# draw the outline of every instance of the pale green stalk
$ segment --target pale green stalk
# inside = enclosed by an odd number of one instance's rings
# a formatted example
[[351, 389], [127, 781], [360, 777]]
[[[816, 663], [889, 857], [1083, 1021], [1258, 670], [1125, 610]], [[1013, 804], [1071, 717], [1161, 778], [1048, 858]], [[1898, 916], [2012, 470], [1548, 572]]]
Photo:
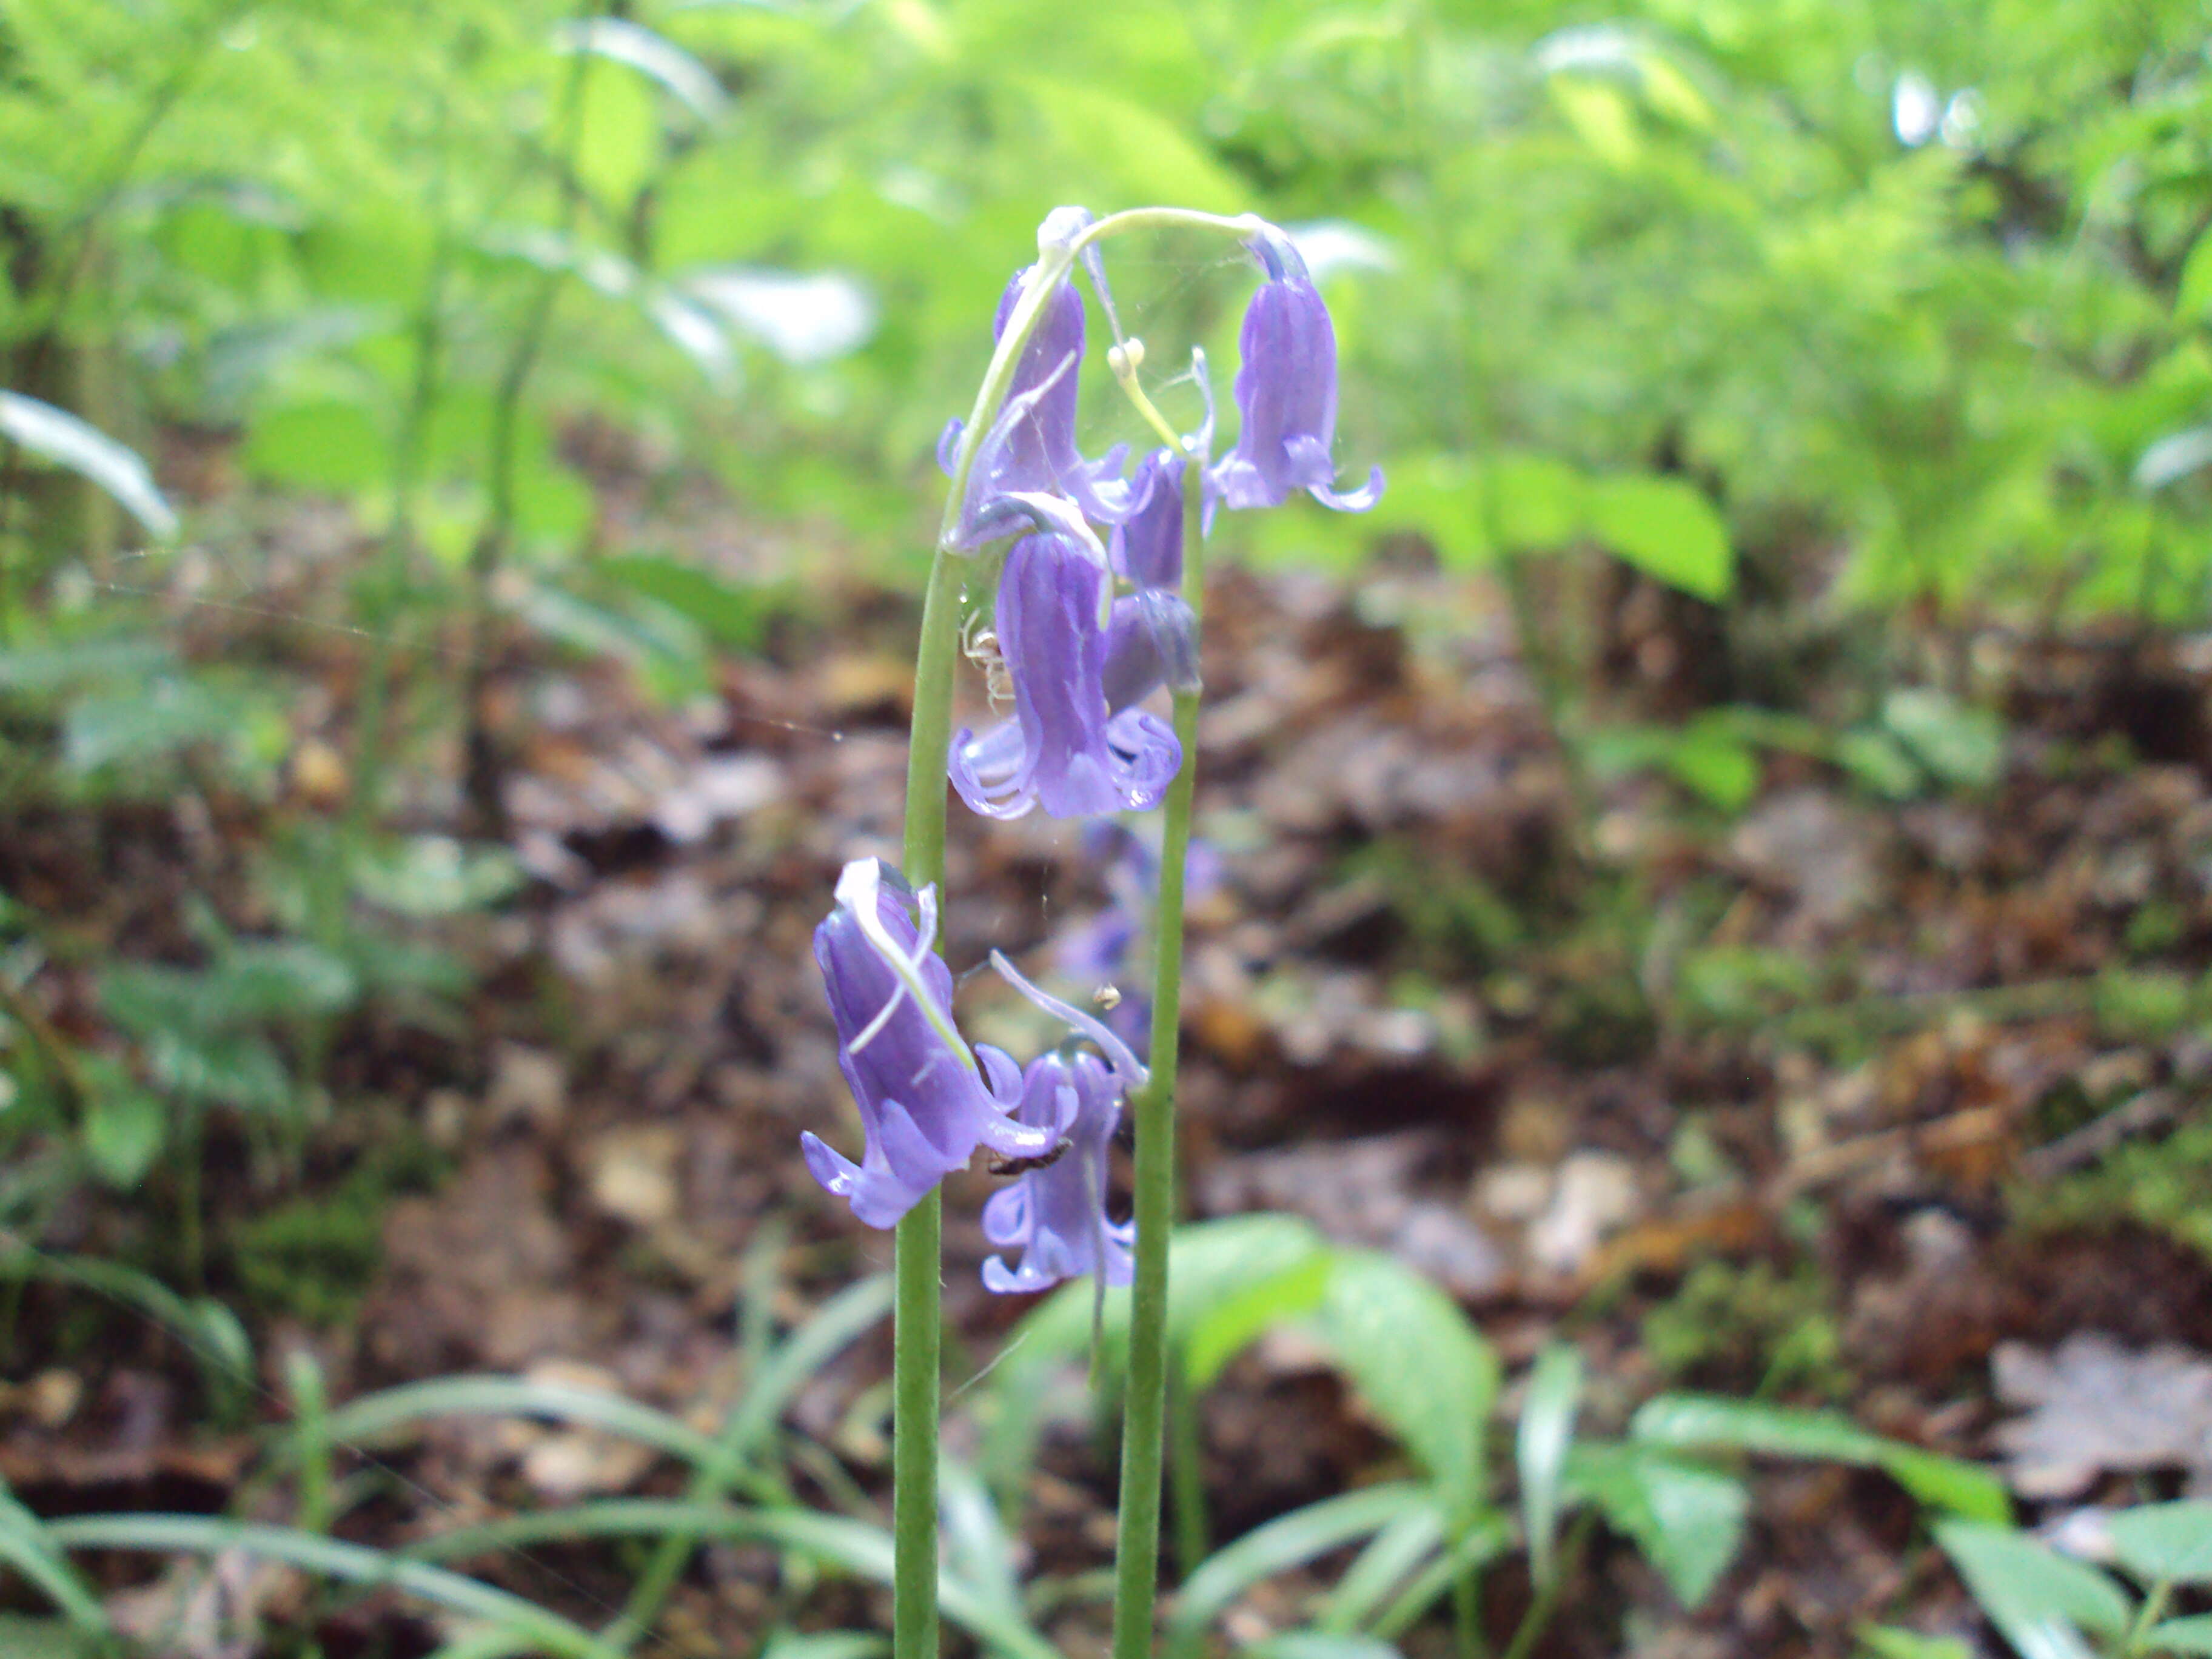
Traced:
[[[937, 1478], [941, 1328], [941, 1193], [934, 1188], [899, 1222], [895, 1232], [893, 1425], [894, 1659], [935, 1659], [939, 1650]], [[1073, 263], [1073, 248], [1046, 246], [1007, 319], [959, 443], [925, 599], [916, 663], [902, 854], [903, 874], [914, 890], [944, 882], [948, 750], [951, 739], [954, 675], [958, 656], [963, 555], [953, 547], [977, 449], [1006, 398], [1020, 353], [1033, 333], [1045, 300]]]
[[[1153, 941], [1154, 981], [1149, 1081], [1133, 1103], [1135, 1134], [1134, 1212], [1136, 1228], [1127, 1385], [1125, 1396], [1113, 1646], [1114, 1659], [1146, 1659], [1152, 1648], [1158, 1559], [1168, 1353], [1169, 1243], [1176, 1211], [1176, 1130], [1174, 1109], [1178, 1061], [1186, 869], [1193, 812], [1200, 692], [1194, 687], [1174, 695], [1174, 724], [1183, 760], [1165, 800]], [[1203, 473], [1209, 459], [1200, 441], [1185, 443], [1182, 595], [1193, 615], [1194, 643], [1204, 601]]]
[[[894, 1659], [936, 1659], [938, 1650], [937, 1453], [940, 1358], [941, 1194], [935, 1188], [901, 1220], [895, 1234], [895, 1337], [893, 1407]], [[902, 853], [904, 872], [914, 888], [942, 883], [945, 862], [946, 778], [945, 759], [950, 740], [953, 676], [957, 658], [960, 556], [940, 547], [934, 556], [924, 609], [917, 661]]]

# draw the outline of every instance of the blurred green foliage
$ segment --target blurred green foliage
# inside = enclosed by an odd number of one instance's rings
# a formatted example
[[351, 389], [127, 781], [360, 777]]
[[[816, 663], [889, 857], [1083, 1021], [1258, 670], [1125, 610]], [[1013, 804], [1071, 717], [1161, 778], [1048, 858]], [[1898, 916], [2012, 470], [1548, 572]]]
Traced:
[[[393, 843], [381, 830], [395, 770], [458, 724], [476, 833], [498, 830], [498, 743], [488, 689], [502, 637], [625, 661], [665, 699], [709, 690], [714, 653], [754, 648], [814, 571], [708, 562], [677, 528], [690, 486], [709, 475], [743, 520], [813, 561], [918, 562], [936, 487], [933, 441], [968, 396], [996, 296], [1054, 203], [1250, 209], [1297, 228], [1338, 320], [1345, 371], [1342, 462], [1388, 461], [1393, 488], [1376, 514], [1224, 519], [1231, 550], [1345, 568], [1409, 533], [1455, 568], [1502, 561], [1539, 684], [1580, 775], [1655, 767], [1714, 811], [1741, 811], [1777, 752], [1838, 765], [1876, 797], [1991, 787], [2005, 757], [1995, 718], [1931, 687], [1869, 684], [1842, 723], [1737, 701], [1668, 726], [1584, 718], [1595, 617], [1583, 587], [1529, 588], [1528, 556], [1605, 551], [1731, 623], [1751, 606], [2127, 611], [2177, 622], [2201, 613], [2212, 540], [2212, 119], [2203, 9], [2094, 0], [1644, 0], [1609, 11], [1564, 3], [1139, 3], [1054, 15], [1005, 0], [652, 0], [642, 3], [18, 0], [0, 26], [0, 781], [12, 803], [93, 805], [216, 792], [262, 812], [258, 938], [197, 927], [191, 959], [115, 963], [12, 914], [12, 986], [58, 961], [88, 969], [108, 1036], [79, 1063], [55, 1032], [9, 1031], [22, 1124], [73, 1122], [84, 1170], [130, 1187], [216, 1109], [279, 1125], [295, 1152], [339, 1022], [397, 1000], [425, 1021], [466, 976], [408, 929], [502, 899], [515, 873], [435, 836]], [[1248, 272], [1167, 235], [1115, 252], [1116, 295], [1177, 419], [1199, 409], [1177, 368], [1194, 344], [1228, 364]], [[256, 604], [264, 587], [344, 630], [352, 657], [315, 795], [297, 799], [307, 662], [210, 659], [158, 600], [201, 591]], [[335, 497], [361, 532], [335, 582], [302, 591], [275, 509]], [[1441, 927], [1478, 958], [1510, 951], [1519, 921], [1472, 887]], [[179, 443], [225, 458], [178, 503]], [[2115, 988], [2112, 1018], [2170, 1024], [2164, 1002]]]
[[[426, 546], [460, 560], [502, 487], [519, 535], [556, 550], [587, 534], [591, 495], [559, 453], [562, 423], [591, 414], [720, 473], [754, 511], [913, 545], [929, 443], [974, 374], [990, 306], [1042, 211], [1060, 200], [1252, 209], [1308, 227], [1346, 344], [1347, 461], [1388, 457], [1396, 492], [1375, 522], [1293, 515], [1261, 531], [1273, 552], [1350, 559], [1382, 528], [1418, 528], [1453, 558], [1595, 542], [1705, 598], [1727, 594], [1739, 559], [1765, 568], [1820, 555], [1864, 599], [1990, 594], [2191, 614], [2201, 600], [2212, 283], [2212, 132], [2200, 8], [2127, 3], [1650, 0], [1611, 13], [1546, 0], [1490, 4], [1136, 3], [1060, 16], [1000, 0], [595, 7], [469, 0], [448, 7], [23, 0], [0, 28], [0, 193], [11, 258], [0, 339], [114, 354], [94, 424], [142, 433], [146, 413], [242, 429], [249, 471], [373, 500], [413, 474]], [[1127, 278], [1139, 330], [1226, 344], [1231, 295], [1166, 244]], [[501, 386], [555, 277], [526, 393], [501, 436]], [[74, 406], [80, 386], [49, 376], [20, 389]], [[501, 486], [491, 463], [501, 443], [520, 458]]]

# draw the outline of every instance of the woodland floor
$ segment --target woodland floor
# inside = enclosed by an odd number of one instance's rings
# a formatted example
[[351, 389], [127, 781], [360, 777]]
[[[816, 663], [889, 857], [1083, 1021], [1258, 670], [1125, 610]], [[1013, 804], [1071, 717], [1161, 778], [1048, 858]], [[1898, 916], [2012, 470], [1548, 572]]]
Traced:
[[[1316, 576], [1224, 572], [1211, 594], [1199, 803], [1222, 878], [1193, 916], [1182, 1118], [1188, 1212], [1296, 1212], [1334, 1238], [1395, 1251], [1451, 1289], [1516, 1372], [1553, 1337], [1579, 1346], [1593, 1377], [1585, 1425], [1608, 1432], [1662, 1387], [1840, 1406], [1881, 1433], [2005, 1467], [2045, 1517], [2091, 1498], [2210, 1482], [2212, 1152], [2203, 1115], [2212, 1048], [2191, 998], [2212, 952], [2212, 655], [2205, 642], [2104, 634], [1930, 640], [2008, 719], [2000, 781], [1884, 801], [1825, 763], [1769, 749], [1754, 800], [1725, 817], [1650, 771], [1577, 781], [1550, 738], [1496, 588], [1407, 562], [1348, 586]], [[258, 1190], [236, 1133], [216, 1125], [207, 1194], [211, 1287], [249, 1310], [273, 1422], [289, 1346], [312, 1344], [335, 1401], [401, 1381], [477, 1370], [574, 1378], [697, 1418], [736, 1386], [734, 1310], [749, 1250], [775, 1237], [784, 1320], [890, 1260], [889, 1246], [812, 1186], [797, 1152], [802, 1128], [858, 1148], [807, 943], [842, 860], [893, 849], [901, 790], [909, 602], [845, 588], [720, 671], [719, 696], [676, 713], [643, 700], [623, 670], [519, 647], [506, 663], [513, 847], [532, 880], [516, 901], [449, 932], [477, 987], [444, 1022], [360, 1018], [331, 1060], [331, 1114], [298, 1188]], [[1684, 1611], [1626, 1544], [1596, 1536], [1543, 1654], [1840, 1656], [1869, 1620], [1969, 1632], [1972, 1613], [1906, 1498], [1875, 1473], [1763, 1463], [1747, 1548], [1703, 1607]], [[252, 1431], [213, 1425], [188, 1358], [153, 1328], [44, 1286], [25, 1298], [0, 1401], [0, 1474], [40, 1514], [137, 1507], [254, 1512]], [[192, 807], [33, 813], [0, 830], [0, 878], [16, 896], [132, 955], [188, 952], [179, 907], [197, 890], [250, 932], [258, 809], [216, 799]], [[1283, 1335], [1238, 1358], [1202, 1405], [1202, 1445], [1217, 1537], [1373, 1477], [1397, 1455], [1312, 1349]], [[402, 1474], [346, 1516], [342, 1534], [385, 1543], [549, 1500], [677, 1491], [677, 1472], [598, 1436], [477, 1419], [438, 1425], [376, 1466]], [[1035, 968], [1105, 896], [1073, 830], [1037, 819], [988, 829], [955, 807], [947, 957], [959, 972], [998, 945]], [[850, 1584], [793, 1585], [765, 1549], [705, 1550], [672, 1602], [667, 1653], [743, 1652], [773, 1613], [807, 1627], [882, 1625], [881, 1597]], [[1031, 1574], [1082, 1574], [1110, 1559], [1112, 1468], [1075, 1431], [1048, 1440], [1023, 1543]], [[821, 1371], [789, 1419], [844, 1480], [885, 1492], [886, 1326]], [[971, 1439], [963, 1394], [1024, 1305], [981, 1291], [981, 1168], [947, 1189], [950, 1443]], [[300, 1206], [367, 1217], [350, 1268], [307, 1228], [295, 1277], [337, 1282], [336, 1300], [249, 1289], [239, 1258], [249, 1224]], [[620, 1603], [631, 1563], [610, 1547], [551, 1547], [470, 1569], [582, 1619]], [[189, 655], [264, 649], [322, 663], [342, 708], [357, 642], [209, 610], [188, 613]], [[1668, 617], [1627, 590], [1607, 624], [1625, 635], [1608, 696], [1664, 713]], [[435, 1633], [381, 1595], [317, 1614], [325, 1657], [427, 1653]], [[67, 1206], [46, 1247], [144, 1256], [159, 1196]], [[1240, 1639], [1293, 1623], [1312, 1580], [1278, 1583], [1231, 1615]], [[972, 1035], [1020, 1030], [1012, 1003], [980, 979], [962, 998]], [[1083, 1602], [1047, 1621], [1065, 1652], [1097, 1651], [1102, 1614]], [[1516, 1566], [1487, 1583], [1493, 1638], [1509, 1635], [1528, 1593]], [[450, 830], [452, 787], [420, 786], [405, 827]], [[296, 1618], [301, 1587], [281, 1574], [234, 1590]], [[332, 715], [302, 706], [300, 743], [343, 743]], [[171, 1581], [115, 1564], [115, 1591], [156, 1597]], [[454, 757], [433, 745], [408, 774], [451, 778]], [[1438, 1623], [1407, 1638], [1416, 1656], [1451, 1650]], [[65, 981], [49, 1011], [68, 1030], [84, 1023]]]

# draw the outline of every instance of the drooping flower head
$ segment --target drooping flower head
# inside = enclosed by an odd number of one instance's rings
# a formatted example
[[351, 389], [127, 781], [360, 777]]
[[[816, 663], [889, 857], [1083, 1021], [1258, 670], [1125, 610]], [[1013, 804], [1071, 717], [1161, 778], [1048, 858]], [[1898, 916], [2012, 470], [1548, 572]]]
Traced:
[[1121, 1084], [1104, 1065], [1090, 1054], [1049, 1052], [1031, 1063], [1025, 1073], [1019, 1116], [1027, 1124], [1055, 1124], [1059, 1139], [1049, 1163], [1026, 1170], [987, 1202], [981, 1218], [989, 1242], [1018, 1255], [1012, 1267], [999, 1255], [985, 1261], [981, 1277], [988, 1290], [1003, 1293], [1042, 1291], [1064, 1279], [1093, 1273], [1109, 1287], [1127, 1285], [1132, 1277], [1134, 1221], [1115, 1224], [1105, 1216], [1109, 1151], [1122, 1104]]
[[877, 1228], [891, 1226], [950, 1172], [967, 1164], [979, 1144], [1010, 1158], [1041, 1156], [1055, 1146], [1061, 1128], [1055, 1123], [1017, 1121], [1012, 1115], [1024, 1099], [1020, 1070], [1008, 1055], [987, 1045], [970, 1051], [952, 1020], [951, 972], [933, 948], [936, 917], [934, 889], [918, 895], [919, 925], [875, 860], [848, 864], [836, 889], [837, 909], [815, 930], [814, 950], [837, 1031], [840, 1062], [861, 1116], [866, 1139], [863, 1160], [856, 1165], [810, 1132], [801, 1136], [808, 1169], [830, 1193], [848, 1200], [860, 1221]]
[[1381, 469], [1375, 467], [1364, 489], [1340, 494], [1334, 489], [1333, 447], [1338, 392], [1335, 339], [1326, 305], [1287, 235], [1269, 226], [1248, 243], [1268, 274], [1247, 308], [1240, 336], [1241, 361], [1233, 387], [1241, 422], [1236, 447], [1208, 473], [1208, 491], [1231, 509], [1276, 507], [1301, 488], [1326, 507], [1346, 511], [1364, 511], [1379, 500], [1383, 487]]
[[1115, 572], [1141, 589], [1175, 591], [1181, 583], [1183, 560], [1184, 505], [1182, 484], [1187, 461], [1164, 447], [1145, 456], [1130, 483], [1131, 498], [1136, 504], [1127, 519], [1113, 529], [1109, 546], [1110, 561]]
[[[1106, 574], [1074, 536], [1056, 531], [1025, 536], [1009, 553], [998, 591], [994, 629], [1012, 690], [1016, 714], [979, 735], [963, 727], [951, 744], [947, 767], [954, 787], [974, 811], [997, 818], [1017, 818], [1037, 805], [1055, 818], [1149, 809], [1159, 804], [1181, 763], [1181, 746], [1166, 722], [1133, 704], [1163, 679], [1170, 666], [1160, 660], [1162, 641], [1172, 646], [1172, 628], [1156, 615], [1148, 625], [1143, 614], [1117, 603], [1101, 625]], [[1108, 668], [1117, 650], [1116, 702], [1109, 696]]]
[[[1129, 510], [1134, 498], [1121, 477], [1128, 447], [1119, 444], [1095, 462], [1081, 457], [1076, 441], [1079, 374], [1086, 342], [1085, 303], [1071, 281], [1057, 283], [1017, 362], [1002, 412], [980, 442], [970, 475], [956, 544], [970, 548], [1008, 533], [1018, 526], [996, 509], [1002, 498], [1021, 493], [1061, 496], [1092, 520], [1110, 525]], [[994, 324], [994, 340], [1002, 337], [1028, 272], [1018, 271], [1001, 297]], [[939, 436], [939, 465], [951, 475], [964, 422], [955, 418]]]

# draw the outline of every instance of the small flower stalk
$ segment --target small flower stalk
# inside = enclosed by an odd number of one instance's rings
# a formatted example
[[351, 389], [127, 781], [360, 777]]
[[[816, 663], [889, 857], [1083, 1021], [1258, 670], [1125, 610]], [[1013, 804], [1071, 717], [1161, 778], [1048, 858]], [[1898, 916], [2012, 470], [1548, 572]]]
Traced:
[[[984, 1152], [1004, 1185], [983, 1206], [984, 1285], [996, 1293], [1034, 1292], [1075, 1278], [1133, 1289], [1114, 1642], [1115, 1659], [1146, 1659], [1151, 1650], [1158, 1524], [1182, 904], [1191, 880], [1192, 752], [1197, 731], [1203, 536], [1216, 510], [1276, 507], [1300, 489], [1336, 511], [1360, 511], [1380, 497], [1381, 470], [1350, 492], [1335, 489], [1336, 342], [1326, 306], [1289, 235], [1264, 222], [1156, 207], [1095, 219], [1084, 209], [1060, 208], [1040, 227], [1037, 260], [1013, 276], [993, 319], [994, 351], [971, 414], [946, 426], [938, 459], [953, 481], [933, 568], [917, 665], [902, 879], [872, 859], [847, 865], [814, 945], [864, 1139], [857, 1163], [810, 1131], [801, 1139], [810, 1171], [866, 1225], [897, 1228], [894, 1397], [893, 1659], [937, 1659], [936, 1429], [941, 1182]], [[1153, 991], [1107, 1005], [1108, 1022], [1037, 989], [996, 951], [991, 965], [1068, 1036], [1024, 1066], [994, 1047], [968, 1044], [954, 1019], [952, 971], [938, 951], [946, 780], [969, 811], [1000, 821], [1030, 813], [1097, 823], [1164, 808], [1159, 853], [1125, 826], [1118, 827], [1116, 908], [1092, 941], [1101, 965], [1126, 962], [1141, 933], [1153, 941]], [[1240, 423], [1233, 448], [1212, 462], [1213, 406], [1200, 353], [1192, 358], [1205, 417], [1196, 431], [1177, 437], [1143, 386], [1144, 343], [1124, 335], [1105, 284], [1101, 245], [1124, 231], [1168, 227], [1235, 237], [1255, 256], [1265, 276], [1245, 313], [1233, 393]], [[1127, 443], [1086, 459], [1077, 440], [1088, 313], [1074, 278], [1087, 276], [1113, 337], [1107, 362], [1135, 414], [1162, 438], [1125, 477]], [[950, 708], [963, 636], [959, 568], [1000, 556], [986, 651], [994, 703], [1012, 709], [981, 730], [953, 728]], [[1135, 1120], [1135, 1215], [1112, 1218], [1113, 1146], [1124, 1116]], [[1131, 1049], [1151, 1012], [1149, 1066]]]

